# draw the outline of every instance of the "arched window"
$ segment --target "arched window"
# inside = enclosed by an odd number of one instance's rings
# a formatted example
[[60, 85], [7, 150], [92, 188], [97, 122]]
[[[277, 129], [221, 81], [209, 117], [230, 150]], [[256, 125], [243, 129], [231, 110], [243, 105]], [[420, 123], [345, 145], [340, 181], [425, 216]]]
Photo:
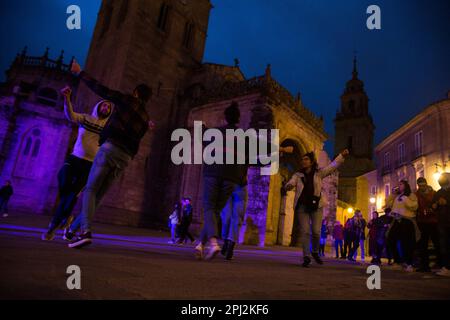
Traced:
[[38, 161], [40, 154], [42, 141], [40, 129], [34, 128], [26, 133], [23, 138], [21, 146], [18, 153], [14, 170], [14, 175], [19, 177], [32, 178], [32, 179], [37, 177], [37, 169], [41, 168]]
[[157, 23], [157, 27], [162, 31], [166, 32], [168, 29], [168, 24], [170, 12], [170, 7], [168, 4], [164, 3], [161, 6]]
[[47, 105], [51, 106], [55, 106], [57, 102], [58, 96], [58, 94], [56, 90], [46, 87], [48, 88], [43, 88], [39, 90], [37, 98], [38, 102]]
[[194, 36], [194, 23], [192, 22], [186, 22], [184, 32], [183, 38], [183, 42], [182, 43], [185, 48], [189, 49], [191, 48]]

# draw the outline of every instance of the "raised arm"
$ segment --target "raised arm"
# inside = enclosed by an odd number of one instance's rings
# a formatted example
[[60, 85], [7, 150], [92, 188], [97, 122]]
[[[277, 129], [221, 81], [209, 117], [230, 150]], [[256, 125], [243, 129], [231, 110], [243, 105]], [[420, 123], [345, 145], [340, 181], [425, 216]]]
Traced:
[[100, 83], [95, 79], [81, 69], [80, 65], [74, 60], [72, 64], [71, 69], [72, 73], [76, 75], [96, 94], [104, 99], [109, 100], [116, 104], [119, 108], [127, 98], [131, 97], [118, 91], [110, 89]]
[[78, 124], [84, 121], [84, 115], [73, 111], [73, 106], [71, 100], [71, 95], [72, 91], [70, 87], [66, 86], [61, 91], [62, 96], [63, 94], [64, 100], [64, 111], [66, 118], [70, 121]]
[[323, 168], [319, 171], [322, 178], [324, 178], [328, 176], [338, 169], [339, 166], [344, 162], [345, 158], [349, 153], [348, 149], [344, 149], [329, 165]]
[[289, 191], [295, 188], [296, 188], [298, 181], [299, 177], [300, 179], [299, 173], [295, 173], [291, 178], [285, 185], [284, 187], [286, 191]]

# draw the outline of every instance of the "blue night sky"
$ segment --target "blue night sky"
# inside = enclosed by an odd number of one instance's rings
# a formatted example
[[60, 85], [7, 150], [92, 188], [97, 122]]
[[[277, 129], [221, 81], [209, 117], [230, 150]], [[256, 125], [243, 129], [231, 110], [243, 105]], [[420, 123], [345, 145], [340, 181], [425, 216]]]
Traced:
[[[211, 12], [207, 44], [204, 60], [210, 62], [232, 64], [235, 57], [239, 58], [241, 68], [247, 78], [263, 74], [267, 63], [271, 63], [273, 76], [293, 94], [300, 90], [304, 103], [318, 115], [324, 115], [327, 132], [331, 135], [326, 150], [332, 153], [333, 121], [346, 81], [351, 78], [353, 51], [357, 51], [359, 76], [365, 83], [366, 91], [370, 99], [369, 105], [376, 127], [376, 143], [411, 118], [428, 104], [444, 98], [450, 87], [450, 1], [437, 1], [349, 0], [343, 1], [317, 0], [212, 0], [214, 7]], [[55, 59], [63, 48], [67, 62], [73, 54], [81, 63], [85, 60], [101, 0], [17, 0], [0, 2], [0, 29], [2, 48], [0, 59], [0, 70], [6, 70], [16, 54], [27, 44], [31, 55], [43, 55], [46, 46], [50, 46], [50, 56]], [[82, 11], [82, 30], [70, 32], [65, 26], [67, 16], [66, 7], [72, 4], [79, 5]], [[369, 31], [366, 27], [366, 8], [373, 3], [381, 7], [382, 30]]]

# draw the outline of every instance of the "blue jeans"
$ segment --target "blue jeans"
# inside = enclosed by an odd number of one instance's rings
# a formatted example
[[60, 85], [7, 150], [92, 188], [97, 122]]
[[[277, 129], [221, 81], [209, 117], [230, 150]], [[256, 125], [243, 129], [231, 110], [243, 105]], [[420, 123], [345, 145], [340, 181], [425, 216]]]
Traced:
[[64, 164], [58, 173], [59, 195], [59, 203], [55, 213], [48, 227], [49, 231], [53, 231], [61, 225], [64, 225], [71, 214], [77, 200], [78, 195], [86, 184], [92, 164], [92, 162], [70, 155], [66, 160]]
[[[359, 242], [359, 244], [361, 260], [364, 260], [365, 258], [365, 240], [360, 239]], [[356, 259], [357, 255], [357, 250], [355, 250], [353, 258]]]
[[82, 232], [87, 232], [91, 231], [91, 226], [90, 222], [101, 200], [115, 180], [119, 178], [129, 163], [132, 157], [120, 148], [106, 141], [100, 148], [95, 158], [91, 169], [89, 175], [83, 197], [82, 206], [82, 210], [70, 227], [70, 231], [77, 231], [81, 226]]
[[305, 212], [305, 208], [303, 205], [299, 205], [296, 213], [299, 217], [300, 229], [300, 237], [302, 244], [303, 252], [303, 256], [309, 256], [310, 250], [311, 232], [312, 234], [312, 238], [311, 253], [315, 254], [319, 254], [321, 234], [322, 218], [323, 214], [321, 208], [316, 211], [309, 213]]
[[203, 176], [203, 201], [204, 221], [204, 225], [200, 237], [201, 242], [204, 244], [212, 237], [218, 237], [218, 222], [217, 218], [225, 206], [228, 200], [238, 184], [218, 177]]
[[341, 257], [344, 256], [343, 249], [343, 240], [335, 240], [335, 244], [336, 258], [340, 257], [339, 256], [339, 252]]
[[248, 197], [247, 186], [240, 186], [238, 185], [227, 202], [224, 208], [221, 213], [222, 227], [222, 240], [230, 240], [234, 242], [238, 241], [239, 226], [243, 220], [245, 214]]

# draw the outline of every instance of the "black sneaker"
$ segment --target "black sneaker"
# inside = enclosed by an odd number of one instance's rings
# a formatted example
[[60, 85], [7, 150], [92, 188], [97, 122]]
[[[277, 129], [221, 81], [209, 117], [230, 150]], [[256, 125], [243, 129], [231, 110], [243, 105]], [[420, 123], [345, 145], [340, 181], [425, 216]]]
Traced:
[[68, 241], [72, 241], [75, 235], [75, 233], [70, 231], [69, 228], [65, 228], [64, 231], [63, 236], [63, 240]]
[[319, 255], [319, 254], [316, 253], [312, 253], [312, 257], [314, 258], [315, 262], [319, 264], [319, 265], [323, 265], [323, 262]]
[[91, 232], [88, 232], [81, 235], [76, 239], [71, 242], [68, 246], [70, 248], [81, 248], [88, 245], [92, 243], [92, 239]]
[[226, 260], [232, 260], [234, 251], [235, 243], [234, 241], [228, 241], [226, 256]]
[[227, 254], [228, 249], [229, 241], [228, 239], [225, 239], [221, 250], [221, 254], [224, 256], [228, 255]]
[[311, 265], [311, 261], [310, 257], [306, 256], [302, 259], [304, 260], [302, 266], [303, 267], [309, 267], [310, 263]]

